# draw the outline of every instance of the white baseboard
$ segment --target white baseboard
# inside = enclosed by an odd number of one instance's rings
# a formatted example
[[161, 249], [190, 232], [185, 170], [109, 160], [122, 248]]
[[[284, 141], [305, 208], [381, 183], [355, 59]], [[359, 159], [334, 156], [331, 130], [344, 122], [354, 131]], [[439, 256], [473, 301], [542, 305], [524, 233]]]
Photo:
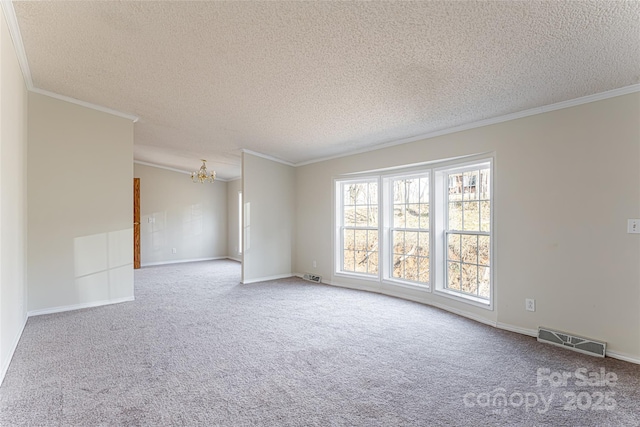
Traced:
[[231, 260], [242, 263], [242, 259], [240, 258], [228, 256], [225, 258]]
[[609, 357], [628, 362], [636, 364], [640, 364], [640, 358], [623, 353], [607, 350], [606, 352], [606, 356]]
[[11, 342], [10, 350], [6, 359], [0, 367], [0, 385], [2, 385], [5, 375], [10, 365], [12, 359], [21, 337], [25, 327], [28, 319], [28, 314], [24, 319], [21, 327], [19, 333], [15, 337], [12, 343]]
[[71, 311], [82, 309], [95, 307], [114, 304], [133, 301], [135, 300], [134, 296], [122, 298], [98, 301], [86, 303], [64, 306], [28, 311], [28, 317]]
[[539, 332], [535, 329], [531, 329], [519, 327], [504, 323], [498, 322], [496, 326], [497, 328], [525, 335], [533, 337], [537, 337], [538, 333]]
[[197, 262], [217, 260], [226, 259], [230, 257], [222, 256], [224, 257], [217, 257], [201, 258], [195, 259], [173, 260], [166, 261], [147, 263], [141, 263], [141, 267], [145, 267], [156, 266], [176, 264], [185, 263]]
[[294, 273], [289, 273], [287, 274], [277, 275], [258, 278], [254, 279], [244, 280], [241, 282], [244, 284], [249, 284], [253, 283], [262, 282], [287, 278], [294, 277]]

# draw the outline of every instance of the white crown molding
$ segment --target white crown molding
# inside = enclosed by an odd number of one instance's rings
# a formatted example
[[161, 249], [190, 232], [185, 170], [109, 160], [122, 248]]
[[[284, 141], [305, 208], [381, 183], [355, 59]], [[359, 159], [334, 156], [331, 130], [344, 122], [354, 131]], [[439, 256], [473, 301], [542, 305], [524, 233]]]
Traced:
[[140, 119], [136, 116], [131, 114], [121, 112], [110, 108], [80, 100], [74, 98], [38, 88], [34, 86], [22, 38], [14, 8], [11, 0], [0, 0], [9, 31], [12, 40], [19, 65], [21, 69], [27, 90], [31, 92], [47, 96], [74, 104], [113, 115], [130, 120], [135, 123]]
[[[185, 171], [183, 170], [170, 167], [152, 163], [136, 160], [134, 160], [134, 164], [137, 164], [150, 167], [166, 170], [183, 174], [190, 175], [191, 175], [191, 172]], [[231, 180], [222, 178], [216, 177], [215, 181], [227, 182]], [[237, 179], [239, 178], [235, 178], [233, 179]]]
[[23, 43], [14, 8], [11, 0], [0, 0], [0, 1], [13, 43], [15, 49], [18, 62], [21, 69], [26, 86], [28, 90], [33, 90], [33, 84], [30, 70]]
[[458, 132], [491, 125], [549, 112], [616, 97], [633, 93], [640, 92], [640, 84], [632, 85], [582, 97], [534, 108], [474, 122], [446, 129], [388, 142], [342, 154], [324, 157], [303, 162], [295, 163], [294, 166], [298, 167], [321, 162], [349, 156], [378, 150], [408, 143], [432, 138]]
[[257, 152], [247, 149], [240, 150], [244, 153], [250, 154], [259, 157], [279, 163], [289, 166], [294, 167], [298, 166], [297, 165], [293, 163], [265, 154]]
[[35, 93], [53, 98], [64, 101], [84, 107], [102, 112], [126, 119], [130, 120], [135, 124], [139, 119], [137, 116], [125, 113], [106, 107], [76, 99], [68, 96], [62, 95], [49, 91], [38, 88], [33, 87], [30, 91]]

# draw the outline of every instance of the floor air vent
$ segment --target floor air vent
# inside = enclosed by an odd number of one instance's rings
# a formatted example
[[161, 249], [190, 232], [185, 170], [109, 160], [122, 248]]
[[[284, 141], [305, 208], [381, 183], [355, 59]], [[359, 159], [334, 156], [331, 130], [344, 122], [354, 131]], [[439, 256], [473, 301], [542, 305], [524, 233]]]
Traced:
[[315, 275], [309, 273], [305, 273], [303, 276], [303, 279], [309, 281], [316, 283], [320, 283], [321, 281], [321, 276]]
[[566, 333], [551, 330], [543, 327], [539, 327], [537, 340], [543, 342], [570, 349], [582, 353], [599, 357], [605, 357], [606, 349], [606, 343], [600, 342], [585, 338], [571, 335]]

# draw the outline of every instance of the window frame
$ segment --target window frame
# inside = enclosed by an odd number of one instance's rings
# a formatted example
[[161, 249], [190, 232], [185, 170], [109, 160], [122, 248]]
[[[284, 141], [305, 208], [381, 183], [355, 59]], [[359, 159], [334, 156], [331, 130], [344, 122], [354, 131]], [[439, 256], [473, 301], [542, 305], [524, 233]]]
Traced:
[[[367, 285], [364, 289], [384, 289], [401, 288], [428, 293], [488, 310], [493, 310], [496, 284], [496, 267], [497, 263], [495, 245], [496, 240], [495, 165], [495, 153], [486, 153], [358, 173], [341, 175], [333, 178], [333, 218], [332, 249], [334, 253], [332, 276], [378, 283], [371, 288]], [[444, 286], [447, 279], [447, 241], [445, 233], [448, 219], [448, 174], [471, 169], [481, 169], [483, 165], [489, 167], [489, 199], [490, 203], [489, 242], [490, 259], [489, 272], [489, 298], [486, 299], [448, 289]], [[414, 176], [426, 176], [429, 182], [429, 284], [392, 277], [391, 267], [393, 256], [391, 231], [393, 218], [393, 204], [391, 186], [393, 179], [404, 179]], [[344, 198], [343, 187], [344, 183], [366, 182], [378, 182], [378, 275], [371, 275], [343, 270], [343, 232]], [[355, 282], [344, 282], [350, 286], [361, 287]]]
[[[356, 178], [334, 179], [334, 191], [335, 195], [334, 200], [335, 229], [333, 249], [334, 247], [334, 274], [338, 276], [355, 278], [359, 279], [379, 282], [381, 275], [380, 249], [381, 247], [381, 215], [380, 211], [381, 199], [381, 181], [379, 175], [361, 175]], [[357, 230], [377, 231], [378, 243], [378, 270], [377, 275], [353, 271], [344, 271], [344, 232], [345, 226], [343, 222], [344, 216], [344, 186], [355, 183], [376, 183], [377, 189], [378, 225], [377, 227], [347, 227]]]

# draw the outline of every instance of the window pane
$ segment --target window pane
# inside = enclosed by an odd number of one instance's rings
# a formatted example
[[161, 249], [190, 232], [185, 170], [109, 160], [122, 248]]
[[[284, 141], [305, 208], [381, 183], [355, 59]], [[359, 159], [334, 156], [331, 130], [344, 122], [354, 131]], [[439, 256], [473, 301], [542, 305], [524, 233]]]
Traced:
[[350, 229], [345, 229], [343, 232], [343, 248], [346, 250], [355, 250], [355, 237], [354, 230]]
[[418, 280], [418, 258], [415, 256], [407, 256], [405, 262], [405, 277], [407, 280], [416, 281]]
[[367, 271], [367, 256], [366, 258], [367, 253], [364, 251], [356, 251], [355, 262], [355, 271], [357, 272], [366, 273]]
[[429, 233], [427, 232], [420, 232], [419, 235], [419, 240], [418, 251], [417, 255], [422, 256], [429, 256]]
[[376, 230], [371, 230], [367, 231], [367, 245], [368, 243], [367, 250], [370, 251], [377, 251], [378, 249], [378, 231]]
[[463, 229], [466, 231], [479, 231], [479, 202], [463, 202]]
[[378, 274], [378, 252], [369, 252], [368, 255], [368, 273], [376, 275]]
[[463, 178], [462, 174], [448, 174], [449, 196], [449, 201], [457, 201], [462, 200]]
[[484, 202], [480, 202], [480, 210], [481, 208], [480, 217], [481, 218], [480, 225], [481, 231], [484, 231], [489, 232], [490, 230], [490, 202], [486, 201], [482, 201]]
[[355, 208], [353, 207], [345, 207], [344, 212], [344, 217], [343, 222], [344, 222], [343, 226], [354, 226], [355, 224]]
[[420, 198], [419, 202], [423, 204], [428, 204], [429, 202], [429, 182], [428, 178], [420, 178]]
[[397, 254], [404, 254], [405, 252], [404, 235], [404, 231], [394, 231], [393, 234], [393, 252]]
[[355, 246], [354, 244], [355, 249], [361, 251], [366, 250], [367, 246], [367, 231], [365, 230], [355, 230]]
[[393, 200], [395, 204], [405, 203], [405, 184], [404, 180], [394, 180], [392, 185], [393, 189]]
[[378, 210], [377, 206], [371, 206], [369, 207], [369, 211], [368, 226], [371, 227], [377, 227], [378, 225]]
[[491, 264], [490, 259], [490, 236], [478, 236], [478, 264], [487, 266]]
[[354, 260], [355, 252], [346, 250], [343, 253], [343, 269], [346, 271], [355, 271], [354, 262]]
[[448, 259], [454, 261], [460, 261], [460, 234], [448, 234]]
[[406, 213], [406, 228], [420, 228], [420, 204], [411, 204], [407, 206]]
[[479, 267], [478, 273], [479, 275], [478, 295], [484, 298], [490, 298], [490, 267]]
[[477, 200], [478, 196], [477, 188], [478, 178], [478, 170], [475, 171], [465, 172], [463, 176], [463, 186], [464, 200]]
[[396, 228], [404, 228], [405, 226], [405, 212], [406, 208], [405, 205], [400, 205], [396, 204], [395, 206], [394, 204], [394, 223], [393, 227]]
[[355, 196], [356, 204], [359, 205], [363, 205], [367, 204], [368, 183], [359, 183], [354, 185], [355, 189]]
[[418, 242], [418, 232], [405, 232], [405, 253], [409, 254], [410, 255], [415, 255], [417, 250]]
[[449, 207], [448, 228], [451, 230], [462, 230], [462, 202], [453, 202], [449, 203]]
[[462, 281], [461, 290], [466, 293], [477, 294], [478, 285], [477, 280], [477, 266], [473, 265], [466, 264], [462, 264]]
[[454, 290], [460, 290], [460, 264], [453, 262], [448, 262], [448, 266], [447, 285], [448, 288]]
[[356, 226], [361, 227], [365, 227], [369, 224], [367, 224], [368, 216], [368, 210], [367, 206], [361, 207], [363, 206], [357, 206], [355, 215], [356, 221]]
[[406, 182], [406, 187], [407, 197], [406, 202], [411, 204], [420, 203], [420, 190], [419, 185], [420, 179], [407, 179]]
[[478, 252], [477, 241], [478, 236], [474, 235], [461, 235], [461, 254], [463, 262], [468, 263], [476, 264], [478, 259], [477, 252]]
[[420, 204], [420, 228], [428, 230], [430, 226], [429, 221], [429, 205], [427, 204]]
[[403, 264], [404, 255], [394, 255], [393, 260], [393, 277], [398, 278], [403, 278], [404, 276], [404, 262]]
[[490, 169], [481, 169], [480, 172], [480, 199], [485, 200], [490, 200]]
[[371, 205], [377, 205], [378, 203], [378, 186], [376, 182], [372, 182], [368, 184], [368, 198], [367, 203]]
[[346, 206], [351, 205], [355, 205], [355, 200], [356, 188], [355, 184], [348, 184], [350, 185], [345, 185], [343, 186], [344, 198], [344, 205]]
[[430, 280], [429, 275], [429, 258], [421, 257], [418, 260], [419, 277], [419, 281], [425, 283], [429, 283]]

